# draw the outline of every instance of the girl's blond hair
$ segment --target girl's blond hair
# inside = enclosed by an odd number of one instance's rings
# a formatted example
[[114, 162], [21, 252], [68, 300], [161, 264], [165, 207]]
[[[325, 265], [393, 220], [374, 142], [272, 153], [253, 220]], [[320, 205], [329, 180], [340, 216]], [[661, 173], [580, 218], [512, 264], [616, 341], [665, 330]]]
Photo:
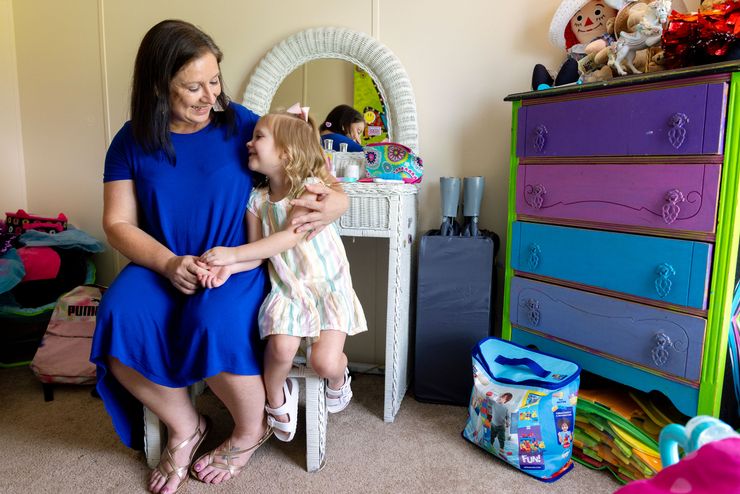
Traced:
[[290, 186], [288, 197], [293, 198], [297, 197], [302, 193], [305, 180], [310, 177], [315, 177], [328, 186], [332, 185], [335, 181], [328, 171], [325, 155], [321, 146], [319, 134], [312, 118], [308, 116], [308, 121], [296, 115], [285, 112], [276, 112], [263, 115], [262, 120], [271, 131], [277, 150], [286, 156], [285, 170]]

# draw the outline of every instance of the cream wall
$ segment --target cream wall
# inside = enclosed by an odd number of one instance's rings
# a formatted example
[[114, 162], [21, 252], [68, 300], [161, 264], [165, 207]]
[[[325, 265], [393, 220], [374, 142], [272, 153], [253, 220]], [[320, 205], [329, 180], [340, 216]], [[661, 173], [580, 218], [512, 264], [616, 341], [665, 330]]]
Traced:
[[[226, 55], [222, 67], [227, 90], [239, 102], [252, 70], [273, 44], [304, 28], [327, 25], [344, 26], [373, 35], [392, 50], [404, 64], [414, 87], [419, 115], [420, 147], [427, 169], [421, 196], [420, 230], [434, 228], [439, 222], [438, 176], [484, 175], [487, 183], [480, 223], [504, 236], [510, 129], [510, 107], [502, 100], [506, 94], [528, 89], [532, 66], [539, 61], [553, 68], [560, 64], [561, 54], [547, 43], [547, 27], [558, 0], [521, 0], [517, 2], [468, 1], [464, 12], [432, 7], [422, 0], [369, 0], [350, 2], [331, 0], [319, 4], [297, 0], [258, 2], [211, 1], [205, 9], [203, 2], [152, 0], [67, 0], [63, 3], [50, 0], [6, 0], [0, 3], [0, 20], [12, 9], [14, 38], [2, 41], [5, 59], [16, 49], [19, 119], [23, 129], [22, 145], [11, 141], [22, 154], [28, 188], [27, 209], [40, 214], [66, 213], [75, 225], [102, 239], [100, 220], [102, 205], [102, 164], [107, 143], [127, 117], [131, 72], [137, 46], [145, 31], [158, 20], [171, 17], [192, 21], [214, 36]], [[110, 252], [98, 260], [101, 282], [109, 282], [117, 267]], [[13, 79], [2, 78], [3, 99], [13, 94]]]
[[[394, 52], [404, 65], [414, 88], [419, 119], [420, 150], [425, 162], [425, 176], [420, 197], [420, 233], [440, 225], [439, 177], [484, 175], [486, 182], [480, 226], [498, 232], [505, 243], [509, 145], [511, 128], [510, 105], [502, 100], [509, 93], [528, 90], [533, 64], [540, 62], [556, 70], [564, 55], [547, 43], [547, 28], [559, 0], [520, 0], [513, 2], [471, 0], [456, 6], [417, 0], [326, 0], [320, 3], [291, 0], [269, 2], [132, 0], [0, 0], [0, 61], [11, 69], [0, 77], [0, 92], [6, 113], [0, 123], [12, 129], [2, 135], [3, 157], [10, 148], [13, 166], [0, 170], [0, 207], [13, 208], [16, 203], [37, 214], [67, 213], [72, 223], [102, 240], [102, 169], [105, 150], [111, 138], [127, 118], [132, 67], [138, 43], [148, 28], [164, 18], [180, 18], [193, 22], [212, 35], [225, 53], [222, 70], [227, 92], [239, 102], [254, 67], [273, 45], [297, 31], [317, 26], [342, 26], [373, 35]], [[382, 298], [385, 276], [381, 268], [387, 260], [382, 247], [358, 259], [351, 253], [355, 274], [360, 273], [368, 301], [368, 319], [384, 320], [385, 302]], [[122, 262], [110, 251], [96, 258], [101, 283], [110, 283]], [[27, 194], [7, 186], [13, 177], [27, 181]], [[373, 343], [382, 362], [382, 334]], [[17, 81], [13, 76], [13, 56], [17, 61]]]
[[20, 120], [20, 110], [18, 92], [18, 77], [16, 63], [15, 36], [13, 22], [12, 2], [8, 0], [0, 0], [0, 66], [4, 68], [0, 72], [0, 108], [4, 108], [0, 113], [0, 219], [4, 220], [6, 211], [15, 211], [19, 209], [27, 209], [26, 179], [23, 164], [23, 150]]

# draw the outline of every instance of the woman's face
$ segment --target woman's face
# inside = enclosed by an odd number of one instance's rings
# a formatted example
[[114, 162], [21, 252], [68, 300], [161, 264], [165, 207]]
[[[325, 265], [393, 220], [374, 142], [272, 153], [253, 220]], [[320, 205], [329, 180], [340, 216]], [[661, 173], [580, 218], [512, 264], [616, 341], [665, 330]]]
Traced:
[[221, 86], [219, 78], [219, 67], [216, 58], [210, 51], [203, 55], [190, 61], [180, 69], [170, 83], [170, 94], [169, 98], [170, 110], [170, 131], [178, 133], [192, 133], [204, 128], [210, 121], [210, 113], [217, 97], [221, 92]]
[[361, 143], [361, 137], [364, 131], [365, 126], [365, 122], [353, 122], [350, 126], [348, 137], [349, 137], [357, 143]]

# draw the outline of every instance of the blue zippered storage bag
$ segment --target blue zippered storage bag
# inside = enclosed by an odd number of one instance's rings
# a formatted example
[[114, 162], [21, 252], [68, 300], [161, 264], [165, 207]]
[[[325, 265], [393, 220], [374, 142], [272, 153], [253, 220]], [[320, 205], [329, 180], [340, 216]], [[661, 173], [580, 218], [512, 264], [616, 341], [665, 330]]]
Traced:
[[463, 437], [522, 471], [540, 480], [553, 482], [572, 468], [573, 431], [581, 367], [576, 363], [531, 349], [491, 336], [481, 341], [473, 348], [472, 357], [474, 383], [468, 409], [468, 418]]

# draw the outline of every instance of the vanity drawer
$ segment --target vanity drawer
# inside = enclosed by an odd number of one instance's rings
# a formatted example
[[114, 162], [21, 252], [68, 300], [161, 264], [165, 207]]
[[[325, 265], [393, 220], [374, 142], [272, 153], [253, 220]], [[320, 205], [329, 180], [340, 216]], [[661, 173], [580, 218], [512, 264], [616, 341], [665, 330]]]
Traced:
[[616, 164], [528, 164], [518, 166], [516, 208], [517, 214], [540, 218], [579, 221], [644, 228], [689, 231], [707, 233], [715, 233], [720, 170], [720, 164], [642, 165]]
[[519, 109], [517, 152], [518, 157], [574, 156], [722, 154], [727, 85], [723, 82], [637, 91], [630, 89], [622, 93], [540, 103], [534, 100]]
[[559, 279], [573, 283], [626, 294], [636, 297], [703, 310], [707, 308], [707, 292], [712, 250], [711, 244], [700, 242], [532, 223], [517, 221], [512, 224], [511, 263], [514, 270], [540, 276]]
[[516, 326], [536, 331], [579, 346], [591, 351], [694, 382], [699, 382], [706, 323], [705, 319], [586, 292], [521, 278], [515, 277], [511, 281], [510, 313], [511, 323]]

